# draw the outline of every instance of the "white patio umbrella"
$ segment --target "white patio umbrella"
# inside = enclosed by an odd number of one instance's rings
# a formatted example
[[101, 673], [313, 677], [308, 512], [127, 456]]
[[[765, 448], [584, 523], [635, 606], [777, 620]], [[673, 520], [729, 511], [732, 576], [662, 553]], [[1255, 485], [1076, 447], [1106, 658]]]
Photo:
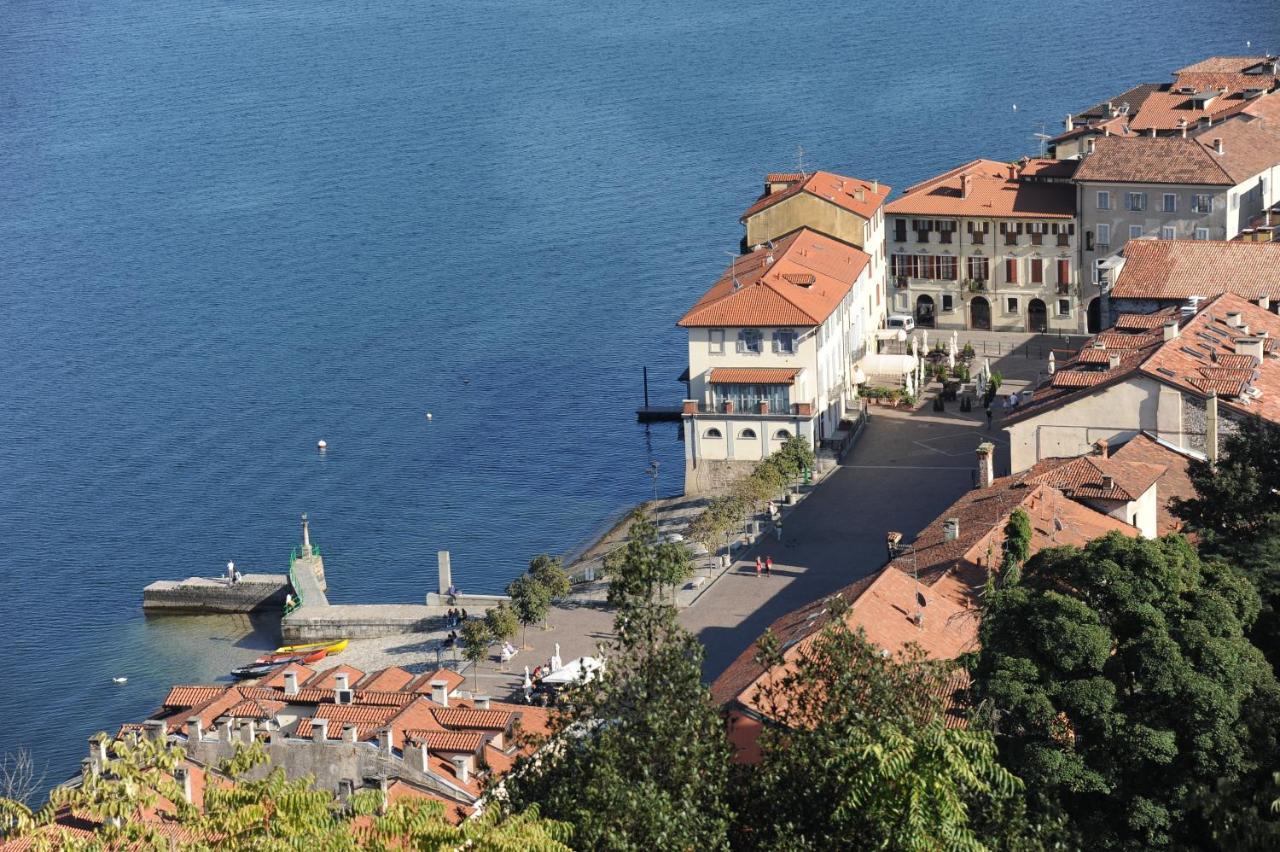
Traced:
[[949, 369], [954, 370], [956, 361], [956, 355], [955, 340], [954, 337], [950, 339], [948, 347], [948, 365]]
[[1051, 350], [1049, 354], [1048, 361], [1048, 371], [1049, 375], [1053, 375], [1056, 370], [1056, 361], [1055, 356], [1053, 351]]
[[915, 396], [915, 380], [914, 371], [906, 373], [905, 380], [905, 387], [906, 393], [910, 396]]
[[922, 331], [922, 350], [927, 353], [928, 349], [928, 334], [927, 329]]
[[551, 667], [553, 671], [558, 670], [563, 667], [562, 659], [560, 653], [560, 644], [556, 642], [555, 646], [554, 653], [551, 659]]

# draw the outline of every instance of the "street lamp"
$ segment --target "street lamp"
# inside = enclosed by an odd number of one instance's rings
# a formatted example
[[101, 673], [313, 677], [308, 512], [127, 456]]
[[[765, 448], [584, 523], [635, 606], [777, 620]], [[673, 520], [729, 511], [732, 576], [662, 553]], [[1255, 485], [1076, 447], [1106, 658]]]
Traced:
[[658, 480], [659, 462], [656, 460], [651, 460], [649, 467], [645, 469], [645, 474], [651, 477], [653, 481], [653, 487], [654, 495], [653, 499], [655, 503], [658, 498]]

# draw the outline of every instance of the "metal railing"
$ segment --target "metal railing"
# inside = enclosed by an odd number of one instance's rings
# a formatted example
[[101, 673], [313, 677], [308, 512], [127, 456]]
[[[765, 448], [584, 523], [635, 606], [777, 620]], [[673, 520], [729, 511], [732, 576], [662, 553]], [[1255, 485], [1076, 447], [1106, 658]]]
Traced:
[[[289, 583], [294, 595], [293, 600], [285, 605], [283, 612], [286, 616], [303, 605], [303, 597], [297, 579], [295, 571], [295, 563], [301, 556], [299, 547], [295, 546], [290, 553], [288, 568]], [[312, 545], [312, 556], [320, 556], [320, 550], [317, 545]]]

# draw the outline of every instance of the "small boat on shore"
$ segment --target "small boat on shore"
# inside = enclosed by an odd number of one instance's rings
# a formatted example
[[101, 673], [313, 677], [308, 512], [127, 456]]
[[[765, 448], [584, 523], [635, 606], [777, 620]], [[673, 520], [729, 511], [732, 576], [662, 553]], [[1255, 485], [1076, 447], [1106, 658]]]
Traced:
[[283, 646], [277, 648], [273, 653], [277, 655], [303, 654], [323, 650], [330, 654], [339, 653], [347, 648], [349, 643], [347, 638], [342, 640]]
[[[253, 663], [233, 669], [230, 674], [237, 679], [246, 679], [262, 677], [282, 667], [293, 663], [310, 664], [323, 660], [330, 652], [330, 648], [335, 645], [329, 645], [304, 652], [282, 653], [273, 653], [264, 655], [256, 659]], [[341, 645], [340, 650], [346, 647], [347, 639], [335, 644]]]

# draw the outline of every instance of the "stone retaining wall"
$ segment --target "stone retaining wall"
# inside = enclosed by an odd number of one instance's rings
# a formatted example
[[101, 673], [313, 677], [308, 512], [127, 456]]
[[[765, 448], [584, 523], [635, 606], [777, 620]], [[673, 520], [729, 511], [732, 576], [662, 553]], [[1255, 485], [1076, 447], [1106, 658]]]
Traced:
[[146, 587], [143, 594], [143, 610], [150, 613], [245, 613], [268, 609], [282, 609], [289, 586], [286, 575], [264, 574], [251, 574], [244, 577], [241, 582], [232, 585], [221, 579], [191, 577], [184, 581], [157, 581]]

